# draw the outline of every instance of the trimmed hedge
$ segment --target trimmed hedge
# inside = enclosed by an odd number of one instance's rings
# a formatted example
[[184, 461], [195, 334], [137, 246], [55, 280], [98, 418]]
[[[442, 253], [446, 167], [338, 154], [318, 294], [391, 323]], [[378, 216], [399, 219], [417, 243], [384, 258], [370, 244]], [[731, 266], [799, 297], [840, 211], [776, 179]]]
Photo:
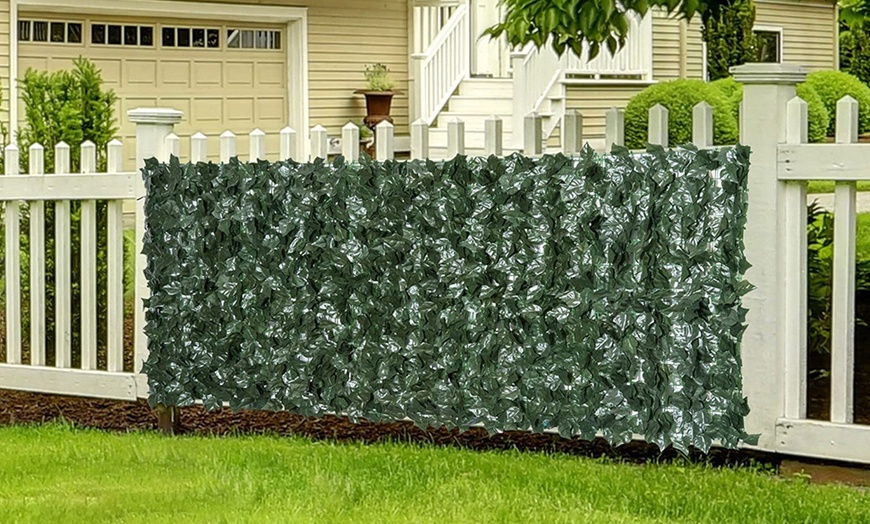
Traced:
[[830, 120], [828, 128], [827, 135], [832, 137], [835, 133], [836, 105], [841, 98], [847, 95], [852, 96], [859, 104], [859, 133], [870, 132], [870, 88], [854, 76], [843, 71], [812, 71], [807, 77], [806, 82], [819, 96], [824, 104], [830, 116]]
[[668, 135], [670, 146], [690, 143], [692, 139], [693, 106], [704, 100], [713, 107], [714, 125], [714, 144], [735, 144], [738, 138], [738, 126], [727, 98], [712, 85], [699, 80], [681, 79], [653, 85], [640, 92], [629, 101], [625, 111], [625, 143], [628, 148], [637, 149], [644, 148], [648, 140], [648, 131], [649, 109], [659, 103], [668, 109], [669, 129]]
[[[741, 277], [748, 266], [743, 255], [748, 148], [740, 147], [711, 151], [657, 149], [642, 155], [619, 154], [597, 157], [588, 147], [578, 159], [561, 156], [456, 159], [442, 163], [427, 161], [296, 162], [206, 164], [146, 163], [146, 235], [149, 357], [146, 364], [152, 404], [188, 405], [201, 398], [210, 410], [227, 400], [233, 408], [281, 409], [312, 417], [332, 412], [375, 421], [393, 421], [408, 417], [420, 426], [468, 427], [479, 422], [490, 431], [558, 429], [562, 435], [592, 439], [599, 430], [615, 445], [639, 434], [662, 447], [708, 449], [715, 438], [727, 446], [751, 439], [742, 429], [748, 406], [742, 394], [739, 345], [745, 316], [740, 297], [752, 287]], [[721, 171], [721, 188], [708, 173]]]
[[[827, 136], [830, 120], [828, 112], [821, 98], [810, 85], [804, 83], [797, 85], [797, 95], [807, 102], [808, 108], [808, 141], [813, 142], [824, 142]], [[709, 83], [721, 92], [728, 100], [735, 118], [739, 123], [739, 109], [743, 94], [743, 85], [729, 77]]]

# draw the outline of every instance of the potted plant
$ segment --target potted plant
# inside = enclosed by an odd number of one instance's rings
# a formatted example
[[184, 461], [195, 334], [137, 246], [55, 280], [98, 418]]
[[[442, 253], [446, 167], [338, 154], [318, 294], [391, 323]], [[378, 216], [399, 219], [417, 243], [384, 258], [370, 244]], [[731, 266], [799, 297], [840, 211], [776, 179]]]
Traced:
[[363, 122], [360, 128], [360, 149], [365, 152], [370, 156], [374, 157], [374, 134], [372, 130]]
[[353, 93], [365, 95], [367, 114], [364, 121], [366, 126], [372, 129], [383, 120], [392, 121], [390, 117], [391, 103], [393, 96], [400, 93], [393, 90], [394, 83], [389, 76], [389, 69], [385, 64], [377, 63], [366, 66], [365, 71], [365, 77], [367, 84], [367, 89], [358, 90]]

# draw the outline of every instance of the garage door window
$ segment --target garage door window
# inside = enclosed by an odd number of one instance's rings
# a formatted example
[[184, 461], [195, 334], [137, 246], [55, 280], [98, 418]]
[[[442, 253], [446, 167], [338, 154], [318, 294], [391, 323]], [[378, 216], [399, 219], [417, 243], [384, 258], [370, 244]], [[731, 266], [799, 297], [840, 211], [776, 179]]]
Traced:
[[216, 28], [164, 27], [162, 29], [162, 47], [197, 48], [220, 49], [220, 30]]
[[82, 30], [83, 24], [80, 22], [46, 21], [32, 20], [20, 20], [18, 24], [18, 40], [26, 42], [36, 42], [82, 44]]
[[126, 25], [114, 24], [91, 24], [91, 43], [97, 45], [124, 46], [142, 46], [149, 47], [153, 46], [153, 27], [149, 26]]

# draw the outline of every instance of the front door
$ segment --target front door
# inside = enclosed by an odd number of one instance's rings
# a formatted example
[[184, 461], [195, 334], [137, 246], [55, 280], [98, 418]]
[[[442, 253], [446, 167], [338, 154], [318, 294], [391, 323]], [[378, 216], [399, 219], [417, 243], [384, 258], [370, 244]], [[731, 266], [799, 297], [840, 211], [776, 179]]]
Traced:
[[472, 0], [471, 4], [472, 12], [471, 34], [472, 49], [471, 72], [473, 76], [496, 77], [509, 77], [510, 65], [510, 58], [508, 46], [504, 37], [494, 40], [487, 36], [481, 36], [486, 29], [500, 22], [502, 11], [498, 4], [500, 0]]

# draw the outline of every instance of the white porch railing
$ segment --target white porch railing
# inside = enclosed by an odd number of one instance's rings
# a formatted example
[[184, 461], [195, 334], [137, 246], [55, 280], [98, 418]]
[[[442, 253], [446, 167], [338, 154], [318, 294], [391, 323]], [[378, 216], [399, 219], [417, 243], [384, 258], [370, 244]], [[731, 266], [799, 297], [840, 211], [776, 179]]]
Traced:
[[596, 79], [607, 78], [634, 78], [642, 80], [652, 80], [652, 52], [653, 48], [652, 35], [652, 14], [641, 18], [633, 15], [629, 15], [629, 36], [624, 47], [613, 56], [605, 47], [593, 60], [588, 60], [588, 48], [584, 47], [583, 56], [579, 57], [573, 53], [566, 53], [563, 58], [562, 66], [567, 77]]
[[422, 53], [426, 51], [462, 3], [462, 0], [416, 0], [413, 5], [413, 53]]
[[[512, 140], [515, 147], [520, 147], [523, 143], [523, 120], [530, 112], [540, 113], [551, 92], [559, 83], [563, 73], [562, 60], [548, 45], [538, 49], [531, 42], [522, 50], [511, 54], [513, 74], [513, 96], [512, 129], [514, 130]], [[558, 122], [561, 115], [549, 115], [547, 128], [543, 135], [548, 136], [555, 126], [554, 122]]]
[[469, 75], [470, 59], [470, 21], [468, 3], [463, 3], [457, 7], [447, 22], [424, 52], [412, 54], [414, 91], [413, 104], [414, 111], [413, 118], [420, 118], [431, 124], [459, 85]]
[[548, 137], [561, 120], [564, 112], [564, 104], [551, 103], [564, 97], [563, 79], [625, 79], [652, 80], [652, 15], [643, 18], [630, 16], [629, 37], [625, 46], [612, 56], [605, 48], [592, 60], [588, 60], [588, 48], [581, 58], [569, 51], [560, 58], [548, 44], [539, 50], [531, 43], [522, 50], [512, 53], [513, 85], [514, 104], [513, 111], [514, 146], [519, 147], [523, 144], [522, 127], [523, 118], [532, 112], [545, 114], [544, 137]]

